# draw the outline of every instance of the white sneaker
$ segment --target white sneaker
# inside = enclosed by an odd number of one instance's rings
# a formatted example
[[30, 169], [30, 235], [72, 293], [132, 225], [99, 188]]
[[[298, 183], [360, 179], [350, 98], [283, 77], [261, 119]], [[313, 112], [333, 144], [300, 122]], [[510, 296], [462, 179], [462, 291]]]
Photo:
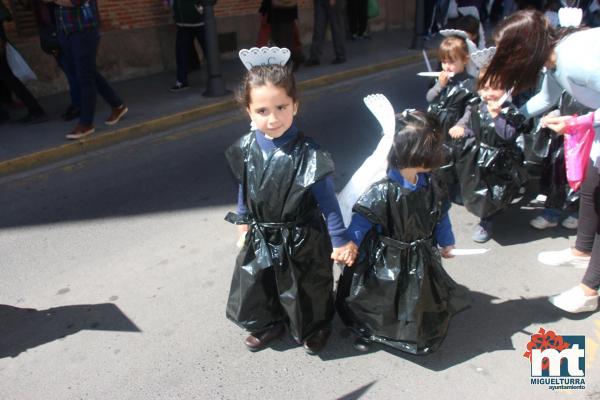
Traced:
[[598, 295], [592, 296], [586, 296], [584, 293], [582, 288], [578, 285], [558, 295], [552, 296], [549, 299], [550, 303], [563, 310], [572, 313], [592, 312], [596, 310], [598, 306]]
[[587, 268], [590, 260], [590, 256], [576, 256], [572, 254], [571, 247], [563, 250], [557, 251], [548, 251], [539, 253], [537, 258], [540, 263], [553, 266], [568, 266], [578, 268]]
[[533, 219], [529, 222], [531, 226], [537, 229], [541, 230], [557, 226], [558, 222], [549, 220], [540, 215]]
[[578, 227], [578, 218], [572, 217], [574, 216], [570, 216], [566, 218], [565, 218], [561, 223], [562, 226], [567, 229], [577, 229]]

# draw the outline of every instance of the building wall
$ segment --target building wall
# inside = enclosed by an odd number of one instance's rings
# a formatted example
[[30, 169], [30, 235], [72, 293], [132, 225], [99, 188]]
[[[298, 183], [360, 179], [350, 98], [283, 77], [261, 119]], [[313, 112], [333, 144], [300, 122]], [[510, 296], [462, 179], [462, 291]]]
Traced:
[[[163, 0], [97, 0], [100, 12], [102, 37], [98, 55], [98, 65], [103, 74], [111, 80], [121, 80], [148, 75], [175, 68], [174, 51], [175, 30], [169, 10]], [[41, 51], [31, 12], [23, 9], [16, 0], [0, 0], [8, 4], [14, 12], [17, 21], [6, 25], [8, 35], [38, 75], [39, 80], [28, 84], [36, 95], [45, 95], [65, 90], [66, 82], [52, 58]], [[259, 18], [258, 9], [262, 0], [219, 0], [215, 7], [218, 31], [225, 44], [222, 48], [223, 57], [234, 57], [236, 48], [248, 47], [254, 44], [259, 26]], [[370, 21], [370, 29], [374, 31], [397, 28], [411, 28], [414, 15], [415, 0], [379, 0], [380, 16]], [[301, 0], [298, 23], [303, 43], [310, 43], [313, 17], [312, 0]]]

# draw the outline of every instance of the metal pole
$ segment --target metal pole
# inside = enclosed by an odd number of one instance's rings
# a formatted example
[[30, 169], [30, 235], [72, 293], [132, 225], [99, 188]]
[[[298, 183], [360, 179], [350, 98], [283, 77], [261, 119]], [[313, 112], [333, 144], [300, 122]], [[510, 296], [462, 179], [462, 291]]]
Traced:
[[218, 0], [199, 0], [203, 7], [205, 38], [205, 48], [206, 54], [208, 75], [207, 88], [203, 95], [207, 97], [215, 97], [225, 95], [229, 93], [226, 89], [224, 81], [221, 73], [220, 60], [220, 56], [216, 24], [213, 7]]
[[421, 49], [424, 47], [423, 44], [424, 22], [425, 12], [425, 0], [415, 0], [415, 18], [413, 38], [411, 49]]

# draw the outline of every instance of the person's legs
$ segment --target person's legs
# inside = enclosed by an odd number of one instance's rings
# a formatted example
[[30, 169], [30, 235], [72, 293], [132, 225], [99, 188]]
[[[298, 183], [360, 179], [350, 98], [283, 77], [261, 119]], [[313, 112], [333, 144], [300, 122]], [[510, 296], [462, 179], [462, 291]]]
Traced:
[[359, 2], [362, 2], [362, 0], [347, 0], [347, 11], [349, 26], [350, 33], [354, 40], [359, 34], [359, 23], [358, 12]]
[[80, 89], [78, 85], [77, 79], [73, 72], [68, 68], [65, 55], [62, 52], [55, 56], [57, 63], [65, 75], [68, 83], [69, 89], [69, 93], [71, 101], [71, 105], [79, 109], [81, 108], [81, 94]]
[[310, 52], [310, 60], [315, 61], [319, 61], [321, 54], [322, 45], [324, 41], [327, 25], [327, 9], [329, 6], [328, 0], [314, 0], [314, 17], [313, 34]]
[[357, 7], [357, 19], [358, 23], [357, 32], [358, 36], [365, 36], [367, 28], [368, 14], [368, 0], [359, 0]]
[[0, 81], [24, 103], [27, 108], [30, 115], [33, 116], [45, 116], [44, 110], [42, 108], [34, 97], [25, 86], [12, 72], [8, 64], [6, 55], [6, 51], [0, 51]]
[[265, 15], [261, 15], [261, 19], [260, 26], [258, 33], [257, 42], [257, 47], [262, 47], [267, 45], [271, 35], [271, 27], [269, 23], [268, 22], [266, 13]]
[[[206, 58], [206, 50], [205, 33], [204, 26], [199, 26], [201, 27], [197, 27], [193, 28], [193, 34], [196, 39], [201, 47], [202, 51], [203, 58]], [[192, 47], [194, 46], [193, 41], [192, 39]]]
[[593, 249], [599, 221], [598, 217], [598, 213], [595, 206], [595, 194], [600, 183], [598, 171], [593, 165], [590, 159], [584, 181], [581, 186], [580, 190], [579, 219], [577, 233], [577, 237], [574, 249], [581, 253], [590, 254]]
[[188, 86], [187, 70], [187, 66], [189, 62], [189, 48], [193, 45], [194, 33], [190, 28], [177, 26], [176, 38], [176, 42], [175, 46], [176, 52], [177, 77], [177, 81], [184, 86]]
[[292, 53], [292, 60], [296, 59], [294, 58], [293, 34], [293, 21], [287, 20], [274, 20], [271, 25], [272, 32], [271, 35], [273, 42], [279, 47], [284, 47], [290, 49]]
[[344, 0], [337, 0], [334, 6], [328, 5], [327, 9], [329, 21], [330, 21], [334, 51], [336, 56], [336, 61], [346, 61], [345, 36], [345, 25], [343, 20], [345, 4], [344, 5]]

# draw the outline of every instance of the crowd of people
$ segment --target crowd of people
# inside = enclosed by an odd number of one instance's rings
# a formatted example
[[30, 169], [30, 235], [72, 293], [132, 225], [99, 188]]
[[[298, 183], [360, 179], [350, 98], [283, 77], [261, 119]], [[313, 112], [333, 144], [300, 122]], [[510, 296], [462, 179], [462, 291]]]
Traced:
[[[544, 213], [530, 222], [535, 229], [547, 229], [562, 221], [564, 227], [578, 229], [574, 248], [539, 253], [538, 260], [547, 265], [588, 266], [581, 284], [548, 299], [554, 306], [571, 313], [594, 312], [598, 307], [600, 280], [600, 242], [597, 195], [600, 185], [600, 28], [579, 27], [582, 12], [571, 7], [561, 13], [561, 28], [555, 29], [547, 15], [537, 10], [520, 10], [503, 19], [494, 30], [493, 47], [477, 49], [477, 28], [470, 32], [458, 29], [446, 30], [438, 51], [442, 69], [426, 96], [429, 103], [428, 111], [407, 110], [397, 113], [384, 95], [368, 95], [364, 101], [380, 123], [384, 134], [374, 153], [366, 159], [337, 197], [332, 183], [333, 163], [331, 156], [295, 126], [294, 119], [299, 107], [293, 70], [285, 65], [292, 52], [280, 48], [241, 50], [240, 57], [248, 69], [237, 97], [252, 121], [252, 129], [227, 150], [226, 157], [239, 186], [237, 212], [228, 214], [226, 220], [239, 226], [241, 250], [236, 261], [226, 309], [227, 317], [250, 333], [244, 342], [249, 351], [258, 351], [286, 331], [310, 354], [317, 353], [327, 344], [335, 311], [356, 336], [354, 348], [366, 352], [374, 342], [413, 354], [428, 354], [438, 349], [446, 335], [452, 316], [469, 305], [464, 290], [444, 270], [441, 260], [458, 254], [448, 210], [457, 203], [481, 219], [471, 239], [481, 243], [493, 237], [493, 219], [523, 196], [528, 179], [537, 170], [542, 175], [547, 201]], [[556, 144], [583, 130], [593, 142], [587, 152], [573, 153]], [[335, 292], [332, 259], [344, 266]], [[586, 175], [577, 175], [564, 164], [588, 169]], [[579, 219], [573, 210], [579, 197]]]

